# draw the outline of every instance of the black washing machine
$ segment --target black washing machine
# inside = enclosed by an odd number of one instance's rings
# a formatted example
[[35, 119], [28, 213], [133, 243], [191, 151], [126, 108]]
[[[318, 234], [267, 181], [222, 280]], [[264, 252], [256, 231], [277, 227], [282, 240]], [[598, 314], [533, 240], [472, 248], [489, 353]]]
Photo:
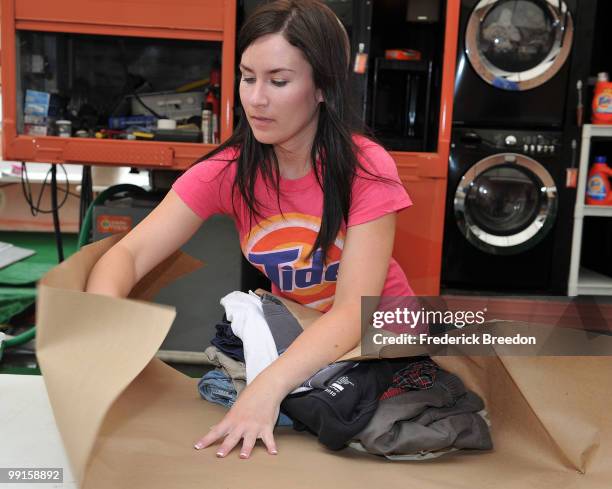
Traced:
[[[559, 235], [557, 228], [559, 220], [559, 189], [564, 185], [565, 167], [560, 161], [561, 132], [455, 128], [452, 136], [446, 207], [442, 268], [442, 287], [447, 288], [506, 291], [550, 291], [553, 250]], [[571, 222], [570, 216], [562, 216], [561, 222]]]
[[455, 125], [489, 127], [527, 127], [560, 128], [563, 123], [569, 71], [569, 58], [575, 34], [574, 15], [577, 0], [462, 0], [461, 8], [457, 69], [456, 74], [453, 119]]

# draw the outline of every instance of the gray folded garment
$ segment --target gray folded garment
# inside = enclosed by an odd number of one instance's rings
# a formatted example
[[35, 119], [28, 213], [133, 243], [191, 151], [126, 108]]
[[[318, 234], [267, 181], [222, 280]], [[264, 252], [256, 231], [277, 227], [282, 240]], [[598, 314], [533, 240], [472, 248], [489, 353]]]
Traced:
[[[279, 299], [270, 294], [266, 293], [261, 297], [263, 313], [275, 343], [278, 354], [282, 354], [303, 331], [302, 327], [293, 315]], [[332, 380], [342, 375], [359, 364], [356, 362], [345, 361], [331, 364], [321, 369], [303, 383], [303, 385], [295, 391], [302, 392], [312, 389], [325, 389]]]
[[303, 331], [302, 327], [297, 320], [280, 300], [270, 294], [263, 294], [261, 299], [264, 316], [274, 340], [277, 351], [280, 356], [290, 345]]
[[377, 410], [367, 426], [356, 437], [368, 452], [381, 455], [395, 455], [427, 453], [451, 448], [488, 450], [492, 448], [492, 442], [487, 424], [477, 412], [484, 408], [484, 404], [480, 397], [471, 391], [467, 391], [459, 378], [447, 372], [440, 371], [433, 387], [426, 390], [409, 391], [391, 398], [380, 401]]

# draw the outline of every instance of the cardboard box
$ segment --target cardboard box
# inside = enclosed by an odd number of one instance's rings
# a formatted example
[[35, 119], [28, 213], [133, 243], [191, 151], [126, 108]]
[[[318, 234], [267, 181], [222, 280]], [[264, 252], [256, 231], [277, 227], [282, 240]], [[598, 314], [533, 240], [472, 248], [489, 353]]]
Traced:
[[26, 92], [24, 104], [24, 114], [27, 115], [46, 116], [53, 117], [57, 116], [60, 103], [57, 95], [45, 92], [27, 89]]
[[[200, 400], [196, 387], [197, 379], [188, 378], [154, 357], [174, 318], [173, 308], [147, 302], [160, 288], [202, 264], [178, 252], [156, 268], [136, 286], [129, 299], [115, 299], [82, 292], [91, 268], [107, 249], [121, 237], [115, 236], [88, 246], [48, 273], [40, 283], [37, 310], [37, 352], [54, 414], [76, 477], [84, 488], [199, 488], [203, 487], [284, 489], [289, 488], [394, 488], [417, 487], [421, 489], [476, 488], [609, 488], [612, 477], [612, 427], [610, 381], [612, 374], [612, 357], [525, 357], [501, 356], [477, 357], [445, 356], [433, 358], [444, 368], [459, 375], [468, 387], [484, 398], [491, 421], [495, 450], [484, 453], [459, 452], [428, 462], [393, 462], [347, 449], [333, 453], [319, 444], [314, 436], [284, 428], [274, 430], [280, 454], [271, 457], [258, 445], [249, 460], [241, 460], [235, 451], [224, 459], [216, 459], [214, 448], [196, 451], [192, 444], [225, 415], [225, 408]], [[292, 305], [294, 311], [305, 328], [318, 316], [318, 312]]]

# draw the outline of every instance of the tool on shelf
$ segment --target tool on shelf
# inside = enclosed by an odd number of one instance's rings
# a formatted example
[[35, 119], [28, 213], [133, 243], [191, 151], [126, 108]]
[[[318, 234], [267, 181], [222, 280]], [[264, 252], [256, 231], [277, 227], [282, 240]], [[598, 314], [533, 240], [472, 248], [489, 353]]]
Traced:
[[577, 188], [577, 182], [578, 170], [576, 166], [577, 150], [577, 143], [576, 139], [572, 139], [571, 144], [571, 167], [566, 169], [566, 188]]
[[580, 129], [583, 124], [584, 109], [583, 100], [583, 84], [582, 80], [578, 80], [576, 88], [577, 88], [577, 110], [576, 114], [577, 118], [577, 125]]

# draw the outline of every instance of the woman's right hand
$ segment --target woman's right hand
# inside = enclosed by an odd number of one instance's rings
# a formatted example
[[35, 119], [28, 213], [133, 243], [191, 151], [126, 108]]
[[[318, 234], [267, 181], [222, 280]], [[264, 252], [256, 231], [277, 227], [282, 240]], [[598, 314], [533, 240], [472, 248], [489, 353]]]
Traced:
[[209, 446], [218, 440], [222, 440], [221, 444], [216, 450], [217, 457], [225, 457], [241, 442], [240, 458], [249, 458], [257, 440], [261, 439], [265, 445], [269, 454], [274, 455], [278, 454], [273, 432], [280, 408], [280, 401], [271, 390], [271, 386], [255, 382], [244, 389], [233, 406], [220, 422], [212, 427], [210, 431], [196, 442], [195, 448], [199, 450]]

